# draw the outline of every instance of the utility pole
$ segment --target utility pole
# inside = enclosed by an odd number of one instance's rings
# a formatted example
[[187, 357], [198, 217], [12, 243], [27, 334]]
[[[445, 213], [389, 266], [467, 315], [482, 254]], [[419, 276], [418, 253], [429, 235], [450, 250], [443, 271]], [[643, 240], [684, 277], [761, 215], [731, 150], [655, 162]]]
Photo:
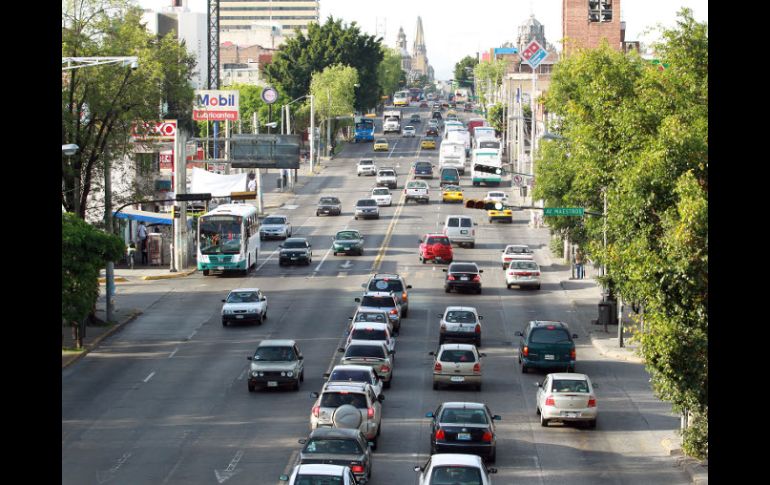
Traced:
[[[258, 210], [260, 215], [263, 214], [263, 208], [264, 206], [263, 201], [262, 178], [262, 169], [257, 167], [256, 172], [256, 178], [257, 196]], [[253, 133], [258, 134], [257, 112], [253, 113], [252, 125]]]
[[[172, 257], [176, 271], [182, 271], [186, 268], [187, 240], [187, 201], [177, 202], [179, 210], [175, 212], [173, 220], [174, 250]], [[186, 134], [183, 130], [177, 129], [176, 142], [175, 150], [176, 158], [174, 166], [175, 174], [175, 185], [174, 189], [175, 195], [186, 193], [186, 144], [187, 138]]]
[[310, 107], [310, 133], [309, 135], [310, 151], [309, 155], [310, 159], [309, 163], [310, 165], [310, 171], [312, 175], [314, 169], [315, 141], [315, 125], [314, 118], [315, 114], [314, 107], [314, 96], [311, 94], [309, 95], [311, 104]]

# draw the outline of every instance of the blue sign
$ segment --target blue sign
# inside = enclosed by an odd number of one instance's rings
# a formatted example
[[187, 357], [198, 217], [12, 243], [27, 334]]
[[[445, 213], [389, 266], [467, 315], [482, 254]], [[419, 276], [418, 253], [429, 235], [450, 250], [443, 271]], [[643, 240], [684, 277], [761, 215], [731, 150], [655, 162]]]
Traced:
[[547, 51], [541, 49], [541, 50], [537, 51], [530, 59], [529, 62], [532, 67], [535, 68], [544, 60], [547, 55]]
[[494, 55], [511, 54], [517, 54], [519, 49], [515, 48], [495, 48], [494, 51]]

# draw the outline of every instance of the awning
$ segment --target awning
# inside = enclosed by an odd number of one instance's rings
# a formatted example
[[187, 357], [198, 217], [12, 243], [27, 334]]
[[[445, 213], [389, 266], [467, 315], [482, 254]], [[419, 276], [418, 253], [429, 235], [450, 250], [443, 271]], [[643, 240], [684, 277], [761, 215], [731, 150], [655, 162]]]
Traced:
[[[171, 213], [159, 213], [125, 208], [120, 212], [114, 214], [114, 217], [120, 219], [125, 219], [142, 222], [152, 225], [153, 224], [157, 224], [172, 225], [172, 217]], [[188, 217], [188, 226], [192, 226], [192, 217]]]

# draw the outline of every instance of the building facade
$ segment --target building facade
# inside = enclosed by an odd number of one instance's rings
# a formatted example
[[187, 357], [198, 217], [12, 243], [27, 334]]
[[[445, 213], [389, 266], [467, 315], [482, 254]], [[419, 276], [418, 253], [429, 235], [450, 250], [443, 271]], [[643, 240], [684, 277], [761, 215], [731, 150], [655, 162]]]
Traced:
[[624, 35], [625, 26], [621, 23], [621, 0], [563, 0], [562, 25], [562, 36], [564, 44], [564, 51], [568, 53], [575, 48], [597, 48], [605, 38], [610, 47], [619, 51], [623, 49]]
[[[220, 41], [230, 41], [243, 44], [258, 44], [275, 48], [279, 47], [287, 37], [294, 35], [296, 27], [306, 34], [309, 23], [319, 23], [320, 8], [318, 0], [220, 0], [219, 20], [220, 24]], [[251, 38], [244, 40], [230, 38], [240, 30]], [[263, 38], [258, 37], [268, 36], [270, 41], [266, 42]]]
[[408, 80], [414, 80], [422, 76], [427, 76], [429, 82], [433, 83], [434, 77], [434, 69], [429, 64], [427, 56], [427, 51], [421, 18], [418, 15], [411, 56], [407, 49], [407, 43], [406, 36], [401, 26], [399, 30], [396, 43], [396, 48], [399, 52], [401, 56], [401, 67], [405, 72]]

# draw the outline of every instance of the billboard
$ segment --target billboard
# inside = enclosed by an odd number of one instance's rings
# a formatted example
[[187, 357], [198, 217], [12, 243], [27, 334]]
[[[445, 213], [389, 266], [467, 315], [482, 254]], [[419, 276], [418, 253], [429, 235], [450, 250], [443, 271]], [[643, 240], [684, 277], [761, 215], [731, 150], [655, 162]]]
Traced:
[[193, 120], [198, 121], [235, 121], [239, 119], [239, 92], [236, 90], [196, 90], [195, 94], [193, 110]]
[[177, 120], [165, 120], [161, 121], [137, 122], [131, 124], [131, 139], [134, 141], [174, 141], [176, 136]]

